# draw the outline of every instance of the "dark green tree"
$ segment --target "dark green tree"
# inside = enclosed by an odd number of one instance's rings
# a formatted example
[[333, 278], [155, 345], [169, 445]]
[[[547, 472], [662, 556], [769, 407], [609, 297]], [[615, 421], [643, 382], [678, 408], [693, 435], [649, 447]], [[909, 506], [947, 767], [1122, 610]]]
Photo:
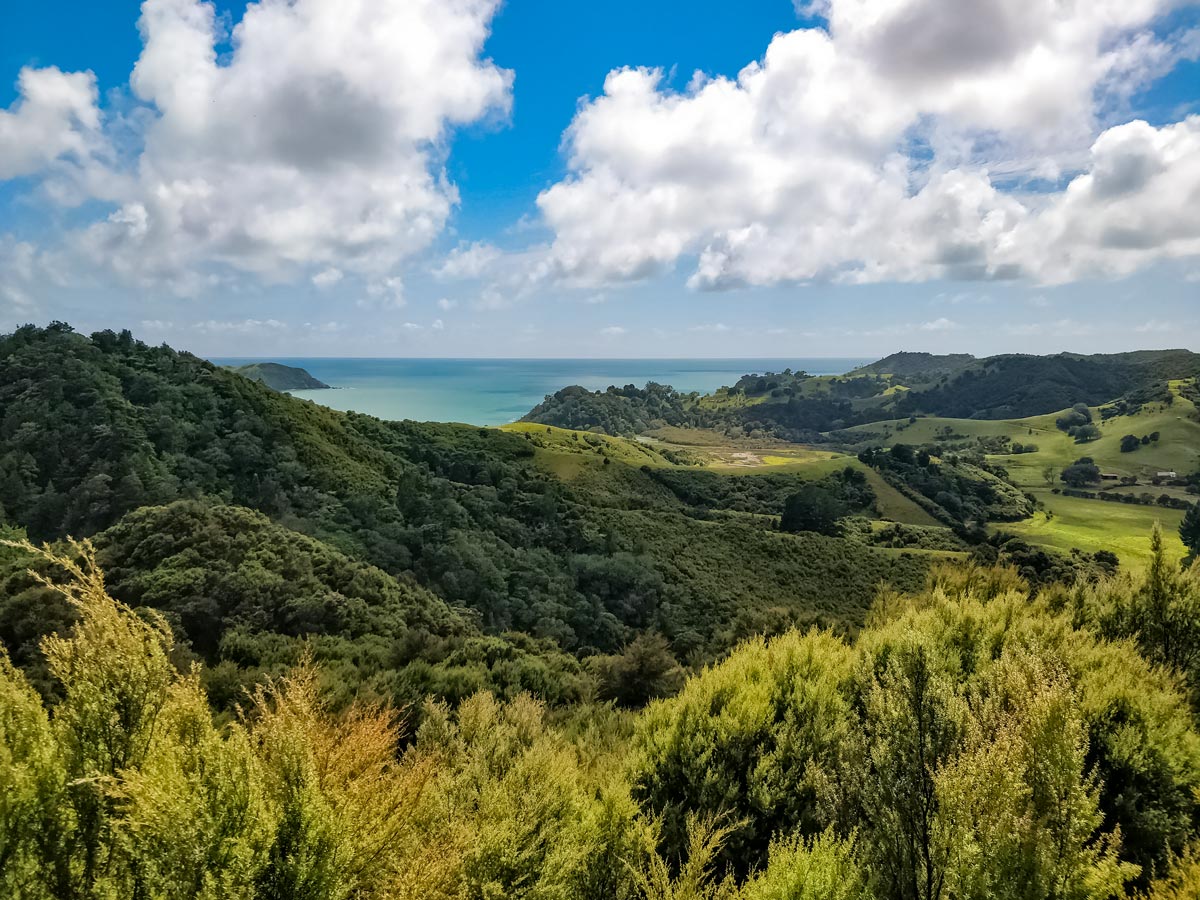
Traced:
[[837, 535], [839, 520], [846, 514], [846, 508], [838, 498], [828, 490], [816, 484], [808, 484], [787, 499], [780, 524], [781, 530], [788, 532], [814, 532], [827, 535]]
[[1200, 504], [1194, 504], [1188, 510], [1179, 528], [1181, 538], [1186, 547], [1191, 551], [1192, 555], [1200, 555]]

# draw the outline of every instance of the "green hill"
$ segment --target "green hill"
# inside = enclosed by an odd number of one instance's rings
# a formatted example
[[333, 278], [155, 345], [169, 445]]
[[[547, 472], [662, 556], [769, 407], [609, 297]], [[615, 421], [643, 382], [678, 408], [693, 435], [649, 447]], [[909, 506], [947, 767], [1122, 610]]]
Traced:
[[977, 359], [968, 355], [896, 354], [842, 376], [818, 377], [792, 371], [749, 375], [708, 395], [683, 394], [663, 385], [612, 387], [600, 392], [571, 386], [549, 396], [526, 416], [524, 421], [613, 434], [642, 434], [668, 425], [715, 429], [736, 435], [768, 435], [790, 441], [820, 442], [825, 434], [866, 424], [916, 416], [996, 420], [1042, 415], [1083, 403], [1093, 407], [1121, 401], [1134, 405], [1167, 394], [1167, 382], [1200, 376], [1200, 355], [1182, 349], [1099, 355], [1060, 354], [1053, 356], [1006, 355]]
[[891, 375], [906, 379], [928, 380], [961, 371], [976, 361], [976, 357], [969, 354], [956, 354], [938, 355], [920, 352], [898, 352], [873, 363], [854, 370], [852, 374], [866, 374]]
[[[252, 680], [296, 657], [297, 641], [316, 639], [319, 652], [347, 667], [346, 684], [363, 684], [394, 700], [413, 696], [406, 685], [435, 682], [445, 696], [480, 685], [524, 685], [546, 699], [570, 697], [582, 690], [573, 658], [617, 651], [642, 631], [658, 631], [680, 658], [708, 659], [726, 652], [734, 621], [822, 621], [842, 629], [857, 628], [881, 580], [911, 590], [921, 585], [929, 560], [875, 546], [864, 531], [814, 541], [773, 530], [785, 499], [810, 477], [791, 473], [756, 500], [753, 515], [738, 509], [736, 499], [754, 488], [738, 474], [714, 473], [713, 501], [684, 501], [650, 474], [654, 468], [692, 469], [692, 454], [601, 436], [524, 425], [508, 430], [384, 421], [295, 399], [189, 354], [141, 343], [126, 332], [81, 335], [58, 323], [46, 328], [24, 327], [0, 340], [0, 505], [4, 520], [39, 541], [94, 536], [102, 549], [113, 545], [118, 596], [166, 610], [194, 652], [216, 667], [229, 663], [238, 679]], [[42, 631], [36, 616], [11, 605], [0, 613], [8, 644], [33, 648]], [[712, 576], [737, 572], [738, 591], [725, 591]], [[742, 566], [747, 552], [773, 561], [770, 567]], [[681, 565], [683, 546], [703, 554], [694, 565]], [[445, 671], [470, 672], [456, 689]], [[412, 666], [432, 667], [421, 682]], [[428, 617], [448, 619], [436, 629]]]
[[264, 384], [276, 391], [285, 391], [319, 389], [327, 389], [331, 387], [315, 378], [303, 368], [293, 367], [271, 362], [249, 364], [230, 368], [239, 375]]

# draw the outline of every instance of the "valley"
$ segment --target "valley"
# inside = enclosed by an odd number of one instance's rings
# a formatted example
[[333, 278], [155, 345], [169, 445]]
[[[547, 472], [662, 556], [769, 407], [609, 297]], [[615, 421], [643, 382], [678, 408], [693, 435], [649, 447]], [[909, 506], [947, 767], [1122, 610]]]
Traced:
[[[9, 820], [15, 864], [0, 859], [0, 883], [41, 885], [60, 859], [62, 884], [133, 886], [152, 863], [165, 883], [183, 869], [165, 846], [203, 854], [209, 831], [176, 836], [193, 818], [250, 857], [249, 870], [286, 888], [247, 888], [239, 896], [284, 900], [306, 876], [290, 834], [313, 840], [331, 823], [366, 822], [381, 842], [357, 877], [384, 898], [400, 876], [417, 885], [409, 896], [663, 900], [685, 879], [667, 860], [703, 865], [695, 897], [763, 899], [758, 886], [830, 862], [858, 900], [882, 900], [909, 869], [889, 866], [891, 834], [920, 820], [920, 805], [877, 793], [931, 774], [923, 755], [938, 745], [936, 816], [949, 823], [961, 802], [1009, 811], [1005, 835], [1048, 806], [978, 778], [1036, 780], [1047, 759], [1088, 826], [1071, 837], [1043, 811], [1036, 831], [1093, 853], [1096, 833], [1112, 848], [1062, 867], [1074, 879], [1108, 878], [1114, 889], [1079, 898], [1132, 897], [1186, 852], [1200, 808], [1200, 739], [1191, 723], [1200, 692], [1199, 567], [1184, 568], [1183, 518], [1194, 520], [1198, 438], [1195, 377], [1173, 377], [1188, 359], [1154, 357], [1151, 377], [1119, 372], [1125, 394], [1089, 404], [1051, 378], [1035, 415], [968, 419], [924, 412], [962, 402], [940, 375], [748, 376], [709, 397], [658, 387], [560, 391], [524, 420], [499, 427], [395, 421], [331, 409], [125, 331], [83, 335], [57, 322], [0, 337], [0, 703], [0, 773], [22, 806]], [[146, 844], [77, 826], [100, 796], [102, 821]], [[76, 791], [72, 773], [106, 772], [102, 794]], [[318, 857], [347, 859], [360, 840], [338, 836]], [[994, 399], [986, 365], [960, 392]], [[86, 756], [115, 739], [126, 758], [120, 765]], [[89, 852], [115, 860], [111, 876], [86, 870]], [[946, 833], [964, 849], [981, 838], [960, 823]], [[219, 855], [200, 864], [203, 872], [239, 870]], [[65, 837], [47, 845], [30, 815]], [[542, 858], [557, 846], [570, 850], [564, 863]], [[1149, 786], [1135, 799], [1122, 792], [1129, 781]], [[534, 855], [505, 863], [515, 845]], [[710, 825], [733, 810], [736, 826]], [[67, 896], [53, 884], [35, 897]]]

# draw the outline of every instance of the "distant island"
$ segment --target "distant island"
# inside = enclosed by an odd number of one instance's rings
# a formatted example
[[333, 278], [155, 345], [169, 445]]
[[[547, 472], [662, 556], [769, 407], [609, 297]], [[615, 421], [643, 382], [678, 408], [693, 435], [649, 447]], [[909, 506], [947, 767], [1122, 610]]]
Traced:
[[252, 380], [262, 383], [274, 390], [284, 392], [297, 390], [330, 389], [331, 386], [315, 378], [303, 368], [293, 367], [271, 362], [263, 362], [234, 367], [230, 367], [234, 372]]

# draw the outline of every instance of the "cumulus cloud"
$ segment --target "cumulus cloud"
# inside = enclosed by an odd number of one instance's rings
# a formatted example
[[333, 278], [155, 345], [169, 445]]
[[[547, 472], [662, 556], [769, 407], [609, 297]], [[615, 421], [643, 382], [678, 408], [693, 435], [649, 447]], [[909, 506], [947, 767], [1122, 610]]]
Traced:
[[626, 329], [623, 326], [606, 326], [600, 330], [601, 335], [608, 337], [616, 337], [621, 336], [627, 333]]
[[311, 281], [318, 288], [322, 289], [331, 287], [341, 281], [343, 277], [342, 271], [334, 267], [328, 267], [313, 275]]
[[463, 243], [449, 253], [443, 262], [434, 272], [437, 277], [448, 280], [473, 279], [486, 274], [491, 265], [502, 256], [497, 248], [489, 243], [481, 241], [472, 243]]
[[61, 159], [85, 165], [100, 148], [100, 115], [95, 77], [91, 72], [65, 73], [55, 67], [37, 69], [27, 67], [20, 71], [17, 83], [18, 98], [8, 110], [0, 110], [0, 180], [35, 174]]
[[509, 308], [513, 302], [511, 297], [493, 285], [484, 287], [474, 305], [475, 309], [495, 311]]
[[372, 309], [398, 309], [403, 307], [407, 304], [403, 279], [398, 276], [392, 276], [367, 284], [367, 297], [359, 300], [358, 305], [363, 308]]
[[16, 315], [32, 315], [39, 307], [38, 297], [47, 284], [61, 286], [68, 274], [66, 263], [55, 254], [48, 253], [31, 242], [18, 240], [10, 235], [0, 234], [0, 312]]
[[196, 323], [193, 327], [198, 331], [210, 333], [268, 334], [288, 331], [290, 327], [287, 323], [276, 319], [267, 319], [263, 320], [248, 318], [240, 320], [208, 320]]
[[[827, 27], [801, 29], [774, 37], [761, 61], [746, 66], [735, 79], [696, 76], [684, 92], [671, 91], [659, 69], [619, 69], [608, 74], [602, 95], [582, 105], [566, 135], [569, 175], [538, 196], [539, 210], [554, 234], [546, 271], [569, 282], [592, 284], [643, 278], [694, 260], [688, 283], [702, 289], [827, 279], [848, 282], [1031, 278], [1047, 281], [1128, 271], [1156, 258], [1196, 253], [1196, 161], [1193, 120], [1157, 129], [1140, 122], [1108, 128], [1106, 118], [1137, 88], [1191, 51], [1194, 34], [1155, 36], [1150, 27], [1175, 4], [1170, 0], [1028, 0], [829, 0], [805, 7], [826, 17]], [[1071, 185], [1056, 195], [1013, 189], [1033, 179], [1065, 180]], [[1121, 210], [1136, 211], [1131, 229], [1120, 226]]]
[[1179, 329], [1179, 322], [1170, 322], [1162, 320], [1151, 319], [1135, 327], [1134, 331], [1140, 334], [1164, 333], [1170, 333]]
[[955, 330], [960, 327], [955, 321], [942, 317], [935, 320], [925, 322], [921, 324], [920, 329], [929, 332], [938, 332]]
[[1087, 335], [1095, 331], [1095, 324], [1080, 322], [1069, 317], [1051, 322], [1014, 323], [1005, 326], [1003, 331], [1014, 336], [1027, 337], [1047, 335], [1055, 335], [1069, 337]]
[[1040, 210], [1032, 214], [1006, 238], [1007, 246], [998, 247], [996, 257], [1031, 267], [1046, 281], [1066, 281], [1086, 274], [1127, 275], [1156, 259], [1200, 256], [1200, 116], [1192, 116], [1181, 122], [1158, 129], [1140, 120], [1108, 129], [1093, 144], [1089, 168]]
[[[454, 126], [508, 113], [513, 75], [480, 55], [499, 0], [408, 0], [399, 4], [368, 0], [265, 0], [250, 4], [230, 35], [211, 4], [194, 0], [145, 0], [138, 25], [144, 45], [129, 84], [147, 113], [137, 149], [107, 184], [105, 197], [116, 209], [75, 238], [76, 250], [132, 281], [180, 286], [215, 268], [252, 273], [267, 279], [288, 280], [307, 273], [318, 285], [336, 269], [380, 277], [439, 235], [458, 197], [443, 168], [447, 134]], [[83, 155], [100, 125], [92, 75], [29, 69], [22, 71], [18, 104], [0, 117], [0, 178], [29, 173], [55, 159]], [[217, 51], [226, 40], [232, 51]]]

